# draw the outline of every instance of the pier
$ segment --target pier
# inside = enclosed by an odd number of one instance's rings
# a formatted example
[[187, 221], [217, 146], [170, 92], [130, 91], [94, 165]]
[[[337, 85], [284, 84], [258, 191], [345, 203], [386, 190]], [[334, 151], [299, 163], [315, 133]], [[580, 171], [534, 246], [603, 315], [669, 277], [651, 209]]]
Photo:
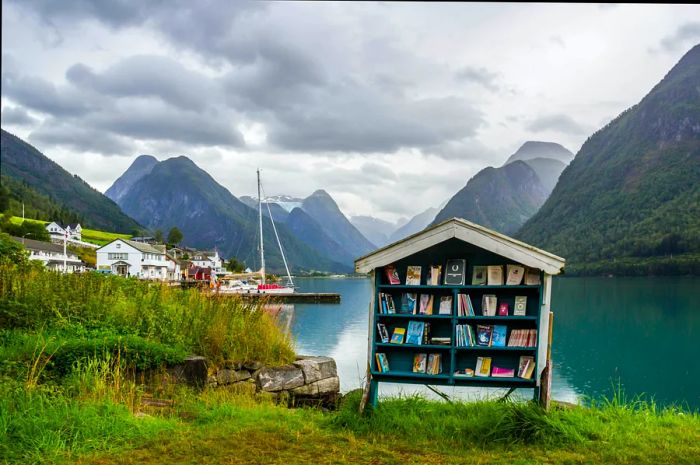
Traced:
[[239, 294], [218, 294], [222, 296], [230, 296], [235, 295], [245, 299], [266, 299], [272, 302], [289, 303], [296, 303], [339, 304], [341, 300], [340, 294], [336, 293], [289, 293], [275, 294], [253, 293], [241, 293]]

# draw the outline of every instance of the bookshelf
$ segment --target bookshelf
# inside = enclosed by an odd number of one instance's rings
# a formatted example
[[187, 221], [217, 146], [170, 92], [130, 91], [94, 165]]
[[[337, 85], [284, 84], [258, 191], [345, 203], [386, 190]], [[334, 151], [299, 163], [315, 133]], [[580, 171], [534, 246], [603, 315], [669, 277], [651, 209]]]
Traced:
[[[476, 386], [533, 389], [535, 398], [542, 400], [542, 389], [546, 390], [544, 397], [548, 399], [549, 382], [549, 347], [551, 342], [549, 301], [552, 275], [558, 273], [564, 265], [563, 259], [463, 220], [453, 219], [356, 260], [356, 271], [369, 273], [374, 281], [370, 310], [368, 344], [368, 384], [366, 388], [366, 399], [374, 407], [378, 402], [378, 384], [382, 382], [452, 386]], [[468, 324], [476, 337], [479, 327], [499, 327], [498, 333], [502, 336], [505, 328], [504, 346], [470, 344], [457, 337], [457, 330]], [[430, 338], [421, 337], [421, 344], [400, 343], [383, 342], [378, 324], [384, 325], [390, 340], [396, 328], [403, 328], [409, 333], [409, 325], [430, 326]], [[472, 284], [473, 271], [476, 266], [503, 266], [504, 285]], [[506, 285], [507, 265], [518, 265], [530, 270], [539, 279], [537, 284]], [[465, 260], [465, 280], [461, 285], [444, 285], [444, 274], [448, 260]], [[441, 370], [434, 374], [413, 371], [415, 354], [439, 354]], [[430, 295], [433, 302], [432, 314], [420, 314], [401, 307], [403, 294], [415, 294], [415, 305], [420, 309], [420, 295]], [[462, 374], [466, 368], [476, 371], [478, 357], [489, 357], [492, 369], [497, 366], [503, 376], [466, 376]], [[496, 296], [497, 304], [508, 304], [508, 315], [483, 315], [483, 295]], [[532, 357], [534, 368], [529, 378], [517, 376], [521, 357]], [[406, 285], [408, 267], [421, 267], [420, 284]], [[427, 282], [428, 270], [437, 264], [441, 267], [440, 284], [432, 285]], [[474, 315], [460, 313], [460, 294], [467, 294], [471, 301]], [[525, 315], [514, 315], [515, 298], [526, 298]], [[385, 271], [387, 266], [395, 267], [400, 284], [391, 284]], [[448, 314], [438, 314], [441, 298], [451, 297]], [[388, 371], [382, 369], [376, 355], [381, 353], [388, 363]], [[394, 314], [389, 311], [388, 298], [383, 296], [391, 296], [395, 309]], [[518, 345], [507, 344], [514, 335], [516, 331]], [[434, 343], [431, 338], [437, 338], [443, 343]], [[513, 376], [507, 376], [509, 370], [514, 370]], [[483, 240], [486, 234], [491, 240]]]

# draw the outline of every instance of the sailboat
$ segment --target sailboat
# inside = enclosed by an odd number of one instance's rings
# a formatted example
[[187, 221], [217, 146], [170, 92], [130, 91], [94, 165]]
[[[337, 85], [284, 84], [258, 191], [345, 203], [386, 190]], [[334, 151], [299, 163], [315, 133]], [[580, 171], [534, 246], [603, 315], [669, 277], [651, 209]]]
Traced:
[[282, 294], [295, 293], [294, 285], [274, 221], [269, 204], [265, 202], [272, 225], [276, 240], [280, 251], [287, 275], [287, 285], [282, 285], [275, 283], [266, 283], [266, 279], [264, 251], [263, 230], [262, 200], [261, 189], [260, 171], [258, 168], [257, 173], [257, 177], [259, 229], [260, 245], [259, 243], [261, 266], [259, 273], [261, 278], [261, 283], [256, 285], [247, 284], [239, 280], [228, 281], [219, 288], [219, 292], [228, 293], [250, 293], [273, 294]]

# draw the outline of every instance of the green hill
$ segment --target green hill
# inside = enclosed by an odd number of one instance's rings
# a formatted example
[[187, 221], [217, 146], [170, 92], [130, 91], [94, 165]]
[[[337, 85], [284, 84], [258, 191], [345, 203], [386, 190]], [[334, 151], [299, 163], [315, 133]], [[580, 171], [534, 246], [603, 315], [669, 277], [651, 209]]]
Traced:
[[[56, 219], [64, 222], [75, 220], [87, 227], [127, 233], [139, 228], [139, 224], [122, 212], [118, 205], [90, 186], [76, 175], [72, 175], [32, 146], [4, 130], [0, 130], [0, 171], [3, 183], [10, 191], [10, 195], [17, 203], [20, 198], [25, 202], [25, 216], [27, 208], [44, 218], [54, 218], [54, 210], [63, 211], [64, 216]], [[21, 207], [15, 212], [16, 202], [12, 211], [16, 214], [21, 214]], [[7, 181], [8, 177], [15, 181]]]
[[671, 71], [638, 104], [624, 112], [585, 142], [573, 161], [563, 172], [552, 194], [535, 216], [528, 221], [518, 233], [520, 239], [567, 258], [567, 272], [590, 274], [610, 273], [623, 274], [699, 274], [700, 267], [700, 44], [687, 53]]

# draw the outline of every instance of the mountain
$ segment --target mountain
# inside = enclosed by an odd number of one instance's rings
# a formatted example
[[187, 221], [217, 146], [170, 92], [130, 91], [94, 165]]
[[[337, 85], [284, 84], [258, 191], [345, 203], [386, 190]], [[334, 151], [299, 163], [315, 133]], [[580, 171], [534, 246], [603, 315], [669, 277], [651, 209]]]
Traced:
[[700, 273], [700, 46], [696, 44], [639, 103], [625, 111], [603, 128], [588, 138], [571, 163], [563, 172], [551, 195], [539, 211], [526, 223], [518, 234], [520, 239], [567, 258], [570, 273], [661, 273], [665, 274]]
[[376, 248], [371, 242], [364, 237], [356, 227], [352, 225], [344, 215], [330, 195], [323, 190], [317, 190], [303, 201], [302, 205], [302, 209], [318, 222], [329, 237], [341, 245], [352, 257], [356, 258], [362, 256]]
[[[224, 257], [237, 257], [255, 270], [260, 266], [258, 247], [258, 212], [242, 202], [185, 156], [165, 160], [155, 165], [149, 173], [137, 180], [120, 199], [121, 206], [146, 226], [166, 230], [175, 225], [183, 232], [187, 245], [202, 248], [217, 248]], [[347, 271], [351, 269], [350, 264], [341, 264], [330, 260], [296, 238], [284, 224], [278, 224], [277, 228], [287, 259], [293, 270], [312, 270]], [[267, 270], [280, 273], [284, 268], [269, 218], [263, 217], [263, 232]]]
[[155, 157], [148, 155], [139, 155], [130, 166], [105, 192], [106, 196], [116, 202], [129, 190], [134, 183], [151, 171], [158, 161]]
[[416, 233], [422, 230], [432, 222], [439, 210], [438, 208], [431, 207], [420, 213], [407, 221], [390, 235], [388, 243], [392, 243]]
[[523, 161], [535, 171], [544, 189], [547, 197], [549, 196], [554, 188], [561, 174], [567, 165], [557, 159], [547, 158], [534, 158]]
[[[83, 227], [126, 233], [139, 229], [140, 225], [121, 210], [117, 204], [90, 186], [76, 175], [72, 175], [40, 152], [36, 148], [4, 130], [0, 130], [0, 172], [4, 179], [11, 178], [17, 182], [10, 182], [8, 188], [19, 184], [29, 189], [27, 199], [44, 197], [50, 199], [51, 203], [63, 210], [70, 217], [79, 218]], [[37, 203], [28, 207], [38, 211], [43, 211], [51, 207]], [[56, 218], [43, 217], [39, 219], [52, 220]]]
[[551, 142], [535, 141], [527, 141], [513, 154], [507, 160], [504, 165], [517, 160], [526, 161], [537, 158], [545, 158], [558, 160], [566, 165], [570, 163], [574, 158], [574, 154], [559, 144]]
[[285, 224], [295, 237], [324, 256], [325, 256], [336, 262], [346, 264], [352, 264], [355, 257], [348, 253], [343, 246], [329, 236], [319, 223], [315, 220], [301, 208], [294, 208], [289, 214]]
[[482, 170], [469, 180], [465, 186], [451, 198], [445, 206], [435, 217], [432, 224], [436, 224], [454, 217], [463, 218], [505, 234], [513, 234], [534, 214], [547, 198], [547, 192], [534, 170], [525, 161], [517, 160], [498, 168], [488, 167]]
[[371, 216], [352, 216], [349, 221], [371, 242], [377, 247], [382, 247], [389, 243], [389, 236], [397, 229], [397, 225], [391, 223]]
[[[281, 222], [283, 223], [287, 221], [289, 214], [289, 212], [282, 207], [276, 203], [271, 203], [269, 199], [266, 199], [268, 203], [262, 206], [263, 214], [264, 215], [269, 217], [271, 212], [273, 218], [275, 222]], [[257, 211], [258, 209], [258, 199], [248, 196], [242, 196], [238, 199], [243, 203]], [[268, 205], [270, 210], [268, 211]]]

